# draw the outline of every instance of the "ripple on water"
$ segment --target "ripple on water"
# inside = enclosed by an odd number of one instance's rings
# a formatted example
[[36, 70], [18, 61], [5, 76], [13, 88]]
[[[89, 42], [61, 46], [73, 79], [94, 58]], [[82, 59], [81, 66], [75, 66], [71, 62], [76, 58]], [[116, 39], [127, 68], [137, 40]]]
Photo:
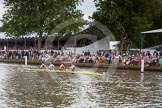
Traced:
[[[24, 66], [20, 65], [4, 64], [0, 63], [0, 107], [8, 108], [19, 107], [39, 107], [44, 108], [63, 107], [68, 108], [75, 107], [80, 108], [80, 107], [84, 108], [95, 107], [123, 107], [127, 108], [134, 107], [157, 107], [162, 106], [162, 73], [150, 72], [145, 72], [143, 75], [138, 72], [134, 71], [128, 71], [118, 70], [112, 74], [106, 73], [106, 76], [102, 77], [97, 77], [85, 75], [76, 74], [66, 74], [48, 73], [32, 71], [23, 71], [16, 69]], [[83, 71], [87, 70], [89, 69], [80, 69]], [[102, 69], [98, 71], [103, 71]]]

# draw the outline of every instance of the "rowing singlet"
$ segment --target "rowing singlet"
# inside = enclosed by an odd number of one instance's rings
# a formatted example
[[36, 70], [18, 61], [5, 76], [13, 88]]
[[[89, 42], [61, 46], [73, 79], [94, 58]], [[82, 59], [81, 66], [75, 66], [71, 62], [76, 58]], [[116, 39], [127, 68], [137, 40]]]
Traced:
[[59, 68], [60, 69], [65, 69], [65, 67], [62, 63]]

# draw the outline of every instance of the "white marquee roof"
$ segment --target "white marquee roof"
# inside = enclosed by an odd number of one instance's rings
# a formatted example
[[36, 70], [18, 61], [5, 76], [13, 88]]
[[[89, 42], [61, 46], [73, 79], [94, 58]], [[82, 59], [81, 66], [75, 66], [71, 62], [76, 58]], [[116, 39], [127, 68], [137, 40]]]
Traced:
[[155, 29], [157, 30], [153, 30], [142, 32], [140, 33], [142, 34], [148, 34], [157, 33], [161, 33], [162, 31], [162, 29]]
[[[8, 36], [4, 33], [6, 32], [0, 32], [0, 39], [9, 39], [13, 37], [6, 37]], [[25, 38], [36, 38], [38, 36], [35, 34], [32, 34], [23, 36]]]

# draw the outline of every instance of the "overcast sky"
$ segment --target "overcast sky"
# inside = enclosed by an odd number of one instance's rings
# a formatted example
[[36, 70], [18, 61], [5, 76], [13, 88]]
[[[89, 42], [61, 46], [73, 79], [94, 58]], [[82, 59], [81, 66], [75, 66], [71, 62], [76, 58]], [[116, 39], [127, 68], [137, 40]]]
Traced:
[[[82, 11], [84, 14], [84, 19], [88, 20], [88, 16], [92, 16], [92, 13], [96, 10], [93, 0], [84, 0], [84, 3], [80, 6], [78, 6], [78, 9], [82, 10]], [[5, 9], [2, 7], [4, 7], [3, 2], [3, 0], [0, 0], [0, 19], [1, 19], [3, 14], [4, 14]], [[2, 25], [0, 21], [0, 27]]]
[[87, 19], [88, 19], [88, 16], [92, 16], [92, 14], [96, 9], [95, 5], [94, 4], [93, 0], [84, 0], [84, 3], [80, 6], [78, 6], [78, 9], [82, 10], [82, 11], [84, 14], [84, 18]]

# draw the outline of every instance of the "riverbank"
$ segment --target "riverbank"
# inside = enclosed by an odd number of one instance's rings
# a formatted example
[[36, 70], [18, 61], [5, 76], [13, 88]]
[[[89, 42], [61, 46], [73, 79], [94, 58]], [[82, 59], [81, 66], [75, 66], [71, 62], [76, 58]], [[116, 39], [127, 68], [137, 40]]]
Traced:
[[[108, 64], [102, 63], [98, 64], [88, 63], [76, 63], [77, 68], [78, 67], [80, 67], [93, 68], [91, 67], [98, 68], [109, 68], [116, 69], [131, 70], [139, 70], [140, 72], [141, 67], [139, 66], [130, 66], [126, 65], [128, 66], [120, 65]], [[23, 60], [13, 60], [1, 59], [0, 62], [7, 63], [21, 64], [25, 64], [25, 61]], [[145, 67], [145, 71], [155, 71], [162, 72], [162, 66], [147, 66], [149, 67]], [[28, 64], [31, 65], [40, 65], [41, 63], [42, 62], [28, 60]], [[64, 62], [66, 66], [70, 66], [72, 64], [69, 62]], [[59, 66], [60, 64], [61, 63], [57, 62], [53, 64], [56, 66]]]

